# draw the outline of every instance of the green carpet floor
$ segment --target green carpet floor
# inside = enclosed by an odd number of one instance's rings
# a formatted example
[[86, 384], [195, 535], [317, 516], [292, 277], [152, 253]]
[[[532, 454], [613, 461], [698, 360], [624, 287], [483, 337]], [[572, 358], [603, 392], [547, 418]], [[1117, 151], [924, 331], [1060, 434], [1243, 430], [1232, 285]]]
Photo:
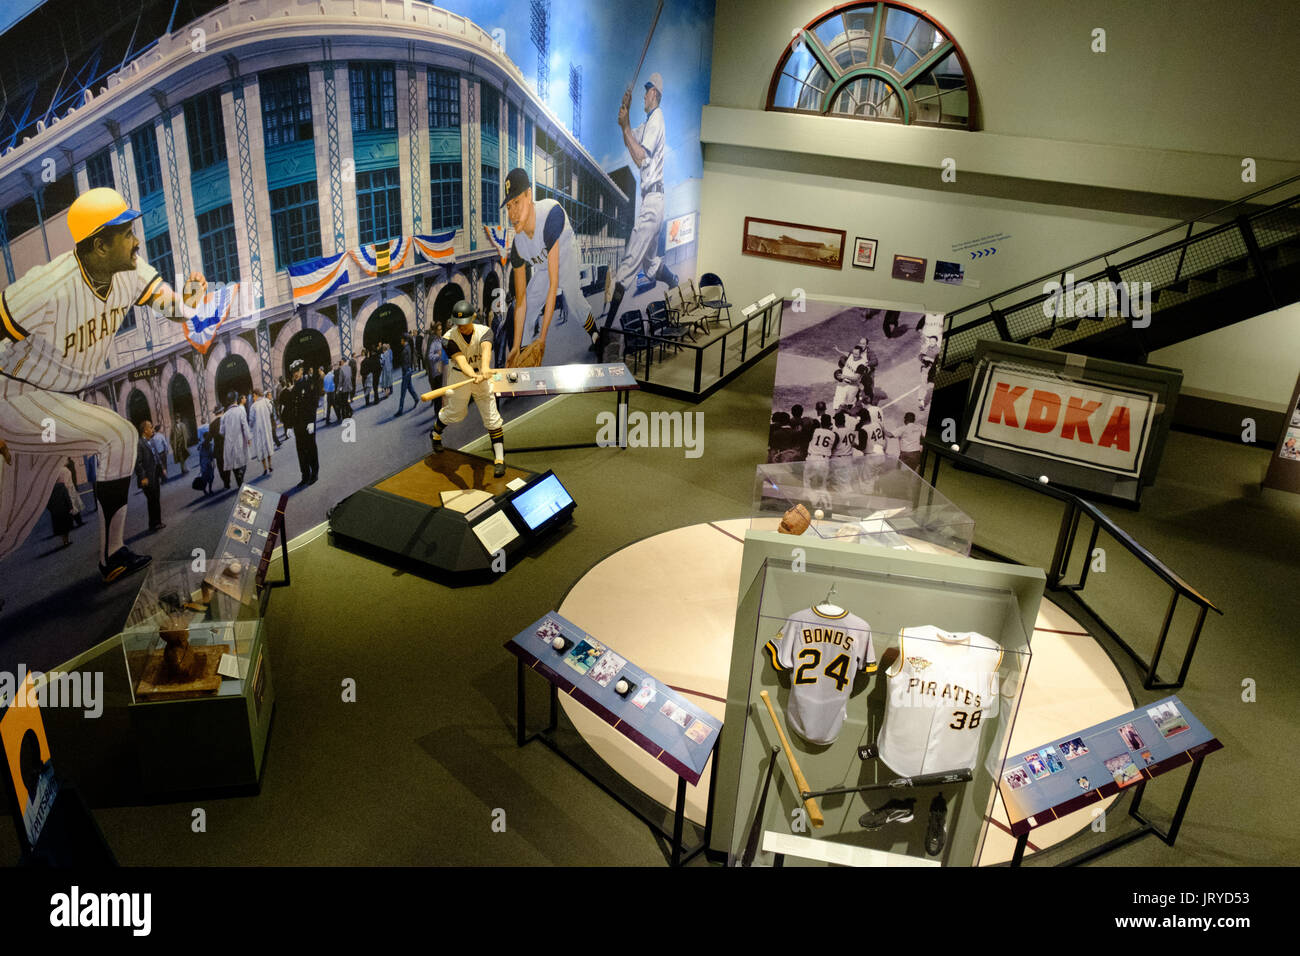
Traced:
[[[293, 552], [293, 586], [274, 593], [267, 622], [277, 701], [261, 795], [140, 807], [100, 808], [96, 816], [122, 863], [136, 865], [427, 865], [663, 865], [664, 855], [651, 831], [542, 745], [514, 746], [515, 662], [501, 645], [512, 634], [559, 603], [568, 588], [592, 565], [628, 543], [670, 528], [748, 514], [755, 464], [764, 459], [774, 355], [699, 406], [634, 394], [632, 409], [703, 413], [704, 454], [688, 459], [680, 448], [595, 449], [510, 456], [524, 468], [556, 470], [579, 503], [572, 525], [490, 584], [450, 588], [334, 549], [323, 534]], [[1227, 746], [1207, 762], [1175, 849], [1148, 837], [1104, 858], [1103, 864], [1161, 866], [1295, 863], [1300, 844], [1286, 820], [1295, 801], [1293, 764], [1285, 755], [1298, 730], [1296, 621], [1300, 619], [1300, 515], [1262, 502], [1254, 492], [1268, 452], [1174, 433], [1158, 480], [1138, 513], [1113, 510], [1118, 523], [1226, 611], [1209, 619], [1183, 698]], [[945, 467], [938, 488], [976, 519], [977, 543], [1022, 560], [1045, 563], [1050, 556], [1059, 511], [1039, 496]], [[1089, 584], [1088, 599], [1124, 634], [1155, 636], [1168, 594], [1103, 537], [1108, 569]], [[595, 432], [596, 414], [614, 405], [605, 395], [562, 399], [507, 431], [515, 446]], [[1173, 811], [1182, 771], [1149, 788], [1144, 806], [1159, 820]], [[545, 720], [542, 681], [530, 684], [533, 726]], [[207, 832], [190, 830], [194, 807], [206, 809]], [[11, 828], [0, 839], [0, 853], [16, 857]], [[356, 681], [356, 703], [343, 703], [343, 681]], [[1243, 702], [1243, 681], [1255, 681], [1257, 702]], [[1170, 662], [1181, 656], [1181, 637], [1171, 642]]]

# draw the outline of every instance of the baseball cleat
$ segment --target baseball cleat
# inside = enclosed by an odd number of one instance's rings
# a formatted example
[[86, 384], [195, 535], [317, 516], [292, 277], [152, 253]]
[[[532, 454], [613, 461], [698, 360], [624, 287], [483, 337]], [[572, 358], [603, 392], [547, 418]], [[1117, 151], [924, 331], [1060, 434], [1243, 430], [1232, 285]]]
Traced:
[[927, 854], [937, 857], [942, 851], [944, 846], [946, 833], [946, 815], [947, 809], [946, 802], [942, 794], [937, 794], [930, 804], [929, 819], [926, 836], [925, 847]]
[[430, 437], [432, 453], [436, 454], [443, 451], [443, 444], [440, 438], [434, 433], [430, 431]]
[[152, 556], [137, 555], [124, 546], [117, 551], [111, 556], [106, 564], [99, 564], [99, 570], [104, 582], [109, 583], [138, 571], [147, 566], [152, 560]]
[[506, 471], [506, 467], [504, 461], [494, 462], [494, 477], [499, 478], [504, 477]]
[[880, 807], [862, 815], [859, 820], [859, 824], [867, 830], [878, 830], [890, 823], [904, 823], [911, 822], [914, 818], [915, 798], [892, 800]]

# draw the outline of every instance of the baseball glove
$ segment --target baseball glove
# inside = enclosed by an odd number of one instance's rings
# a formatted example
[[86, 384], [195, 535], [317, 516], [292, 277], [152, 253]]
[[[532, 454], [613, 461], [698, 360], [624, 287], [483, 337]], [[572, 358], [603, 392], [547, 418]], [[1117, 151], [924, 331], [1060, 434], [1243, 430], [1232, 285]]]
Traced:
[[510, 367], [537, 367], [543, 365], [544, 344], [536, 341], [521, 349], [515, 361]]
[[811, 517], [806, 507], [802, 504], [798, 504], [787, 511], [784, 515], [778, 529], [782, 533], [796, 535], [802, 535], [809, 526]]

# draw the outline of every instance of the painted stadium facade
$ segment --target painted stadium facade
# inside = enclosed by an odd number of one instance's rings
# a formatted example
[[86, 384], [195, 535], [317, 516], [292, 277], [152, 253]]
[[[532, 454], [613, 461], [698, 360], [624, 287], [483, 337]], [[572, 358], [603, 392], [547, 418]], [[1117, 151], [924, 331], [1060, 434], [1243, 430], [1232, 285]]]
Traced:
[[[227, 389], [271, 391], [294, 357], [321, 365], [447, 316], [459, 297], [489, 307], [506, 274], [482, 227], [504, 223], [499, 205], [505, 176], [514, 165], [527, 169], [540, 195], [564, 202], [589, 265], [610, 265], [621, 250], [632, 211], [627, 196], [538, 98], [489, 32], [465, 18], [416, 0], [234, 0], [164, 34], [118, 71], [82, 90], [71, 108], [18, 134], [0, 156], [0, 240], [4, 285], [72, 247], [64, 219], [71, 200], [90, 187], [113, 186], [143, 213], [143, 254], [167, 278], [198, 268], [213, 282], [240, 282], [244, 295], [205, 356], [190, 346], [179, 326], [140, 308], [116, 338], [108, 367], [84, 396], [134, 420], [206, 422]], [[355, 269], [342, 291], [308, 305], [295, 305], [287, 267], [393, 238], [453, 231], [454, 261], [430, 262], [411, 254], [397, 271], [370, 277]]]

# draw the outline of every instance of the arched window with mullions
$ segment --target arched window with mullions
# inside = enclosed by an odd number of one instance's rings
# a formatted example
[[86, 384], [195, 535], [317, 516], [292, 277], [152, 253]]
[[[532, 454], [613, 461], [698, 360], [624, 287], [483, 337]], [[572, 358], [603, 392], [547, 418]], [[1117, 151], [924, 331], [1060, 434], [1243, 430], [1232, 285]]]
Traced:
[[970, 71], [957, 44], [943, 28], [921, 12], [899, 3], [845, 3], [816, 19], [792, 38], [772, 76], [766, 109], [780, 111], [972, 130], [975, 94]]

